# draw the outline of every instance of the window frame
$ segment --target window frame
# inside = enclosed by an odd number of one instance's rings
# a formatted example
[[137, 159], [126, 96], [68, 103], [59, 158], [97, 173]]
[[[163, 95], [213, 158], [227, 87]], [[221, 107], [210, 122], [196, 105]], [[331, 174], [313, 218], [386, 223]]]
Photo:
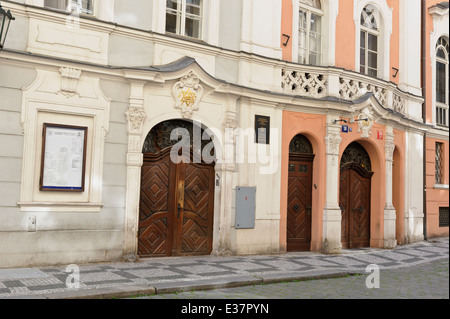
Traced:
[[[91, 7], [90, 12], [84, 11], [82, 8], [83, 0], [56, 0], [60, 2], [66, 3], [65, 8], [66, 9], [61, 9], [57, 7], [55, 7], [49, 6], [45, 4], [45, 0], [43, 0], [42, 3], [43, 7], [48, 8], [65, 11], [66, 12], [70, 12], [76, 14], [80, 14], [92, 16], [95, 16], [96, 12], [95, 11], [96, 5], [95, 0], [84, 0], [89, 2]], [[74, 6], [74, 2], [78, 3], [76, 4], [78, 5]]]
[[[90, 2], [90, 8], [91, 6], [90, 12], [83, 11], [83, 4], [83, 0], [71, 0], [69, 1], [70, 11], [73, 12], [80, 14], [94, 15], [94, 0], [84, 0], [84, 1], [88, 1], [89, 4]], [[73, 6], [75, 1], [77, 2], [77, 6], [74, 8]]]
[[[298, 9], [295, 13], [298, 18], [298, 22], [296, 26], [298, 31], [297, 36], [297, 53], [295, 54], [294, 61], [303, 64], [300, 60], [300, 53], [303, 49], [305, 52], [305, 64], [310, 64], [310, 58], [311, 54], [310, 43], [311, 21], [311, 14], [314, 14], [320, 17], [321, 20], [320, 25], [320, 32], [318, 33], [320, 36], [320, 52], [319, 50], [320, 57], [318, 63], [313, 65], [323, 65], [323, 40], [324, 20], [325, 16], [322, 1], [320, 1], [321, 9], [316, 8], [308, 5], [299, 0], [298, 1]], [[305, 36], [306, 48], [301, 48], [300, 45], [300, 40], [299, 42], [301, 32], [300, 21], [299, 15], [300, 11], [306, 12], [306, 29]], [[317, 51], [314, 52], [317, 53]]]
[[[449, 43], [448, 37], [440, 36], [436, 44], [435, 55], [436, 59], [435, 64], [435, 75], [434, 79], [435, 83], [435, 101], [436, 105], [435, 108], [436, 112], [435, 119], [436, 125], [439, 126], [449, 128], [449, 65], [449, 53], [448, 49]], [[445, 99], [444, 103], [438, 100], [438, 88], [437, 84], [438, 72], [438, 63], [443, 64], [445, 68], [445, 82], [444, 86], [445, 90]], [[439, 49], [443, 50], [445, 57], [444, 59], [439, 57], [437, 53]], [[446, 41], [447, 49], [445, 46], [442, 41]]]
[[372, 0], [359, 0], [354, 3], [353, 18], [355, 25], [355, 31], [354, 35], [355, 41], [355, 59], [354, 70], [359, 73], [360, 67], [360, 40], [361, 18], [361, 13], [366, 6], [374, 9], [377, 16], [377, 26], [379, 31], [378, 48], [378, 53], [377, 78], [387, 81], [391, 80], [390, 57], [391, 37], [393, 30], [393, 12], [385, 0], [374, 1]]
[[[361, 58], [359, 62], [360, 66], [359, 71], [363, 74], [375, 77], [378, 77], [379, 73], [379, 63], [380, 33], [378, 25], [379, 25], [379, 21], [375, 20], [377, 27], [376, 29], [368, 27], [360, 23], [360, 40], [361, 38], [364, 32], [364, 48], [362, 45], [361, 40], [359, 45], [360, 49], [360, 57], [361, 55], [361, 51], [364, 50], [364, 60], [365, 64], [362, 64]], [[369, 35], [376, 37], [377, 47], [377, 51], [369, 50]], [[369, 66], [369, 53], [373, 52], [376, 54], [376, 60], [377, 60], [375, 69]], [[369, 73], [369, 69], [375, 70], [375, 75]], [[364, 9], [368, 8], [366, 5], [361, 12], [362, 16]], [[360, 71], [364, 66], [364, 72]], [[376, 17], [373, 18], [376, 19]], [[375, 10], [377, 9], [372, 9]]]
[[435, 184], [439, 185], [443, 184], [444, 170], [444, 144], [440, 142], [436, 142], [435, 145]]
[[[203, 40], [204, 11], [204, 0], [200, 0], [200, 5], [198, 6], [200, 11], [199, 15], [191, 14], [187, 13], [187, 0], [171, 0], [177, 3], [177, 9], [173, 9], [168, 7], [166, 2], [165, 9], [166, 23], [165, 28], [165, 32], [176, 35], [199, 40]], [[199, 22], [198, 33], [198, 37], [186, 35], [186, 21], [188, 16], [195, 17]], [[167, 14], [172, 14], [176, 16], [176, 25], [175, 29], [176, 29], [175, 33], [167, 30]], [[174, 13], [168, 13], [172, 11]], [[193, 5], [196, 7], [198, 5]]]

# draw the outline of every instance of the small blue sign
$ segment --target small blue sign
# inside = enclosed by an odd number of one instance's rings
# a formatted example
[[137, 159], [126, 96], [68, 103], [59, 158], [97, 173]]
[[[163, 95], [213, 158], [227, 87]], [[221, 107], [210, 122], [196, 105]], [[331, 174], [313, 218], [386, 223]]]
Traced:
[[348, 133], [349, 129], [348, 125], [342, 125], [342, 132], [344, 133]]

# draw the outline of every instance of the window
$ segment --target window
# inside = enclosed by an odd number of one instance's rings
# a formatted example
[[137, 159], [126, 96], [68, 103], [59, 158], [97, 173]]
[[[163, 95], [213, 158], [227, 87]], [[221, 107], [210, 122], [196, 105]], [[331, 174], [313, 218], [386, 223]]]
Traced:
[[365, 7], [362, 12], [360, 20], [361, 27], [360, 36], [360, 72], [372, 76], [377, 77], [378, 73], [378, 42], [379, 32], [378, 28], [377, 21], [374, 14], [375, 10], [367, 7]]
[[93, 9], [92, 0], [44, 0], [44, 6], [47, 7], [58, 9], [71, 12], [89, 14], [93, 14]]
[[199, 39], [201, 38], [202, 16], [202, 0], [166, 0], [166, 31], [172, 33]]
[[449, 207], [439, 207], [439, 227], [449, 227]]
[[299, 8], [298, 55], [298, 62], [303, 64], [320, 65], [322, 62], [322, 19], [323, 13], [320, 0], [300, 0]]
[[436, 124], [443, 126], [449, 126], [448, 116], [449, 102], [449, 55], [449, 48], [448, 39], [441, 37], [438, 41], [436, 47]]
[[435, 145], [435, 183], [438, 184], [443, 184], [443, 162], [444, 164], [443, 155], [443, 143], [438, 143], [438, 141]]

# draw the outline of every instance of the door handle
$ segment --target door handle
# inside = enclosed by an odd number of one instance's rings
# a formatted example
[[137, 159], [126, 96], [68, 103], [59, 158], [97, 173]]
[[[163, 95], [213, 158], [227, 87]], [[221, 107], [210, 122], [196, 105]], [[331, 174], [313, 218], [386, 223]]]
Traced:
[[180, 213], [183, 208], [180, 203], [177, 204], [178, 214], [178, 219], [180, 217]]
[[307, 216], [308, 214], [310, 217], [311, 213], [311, 206], [307, 206], [306, 209]]

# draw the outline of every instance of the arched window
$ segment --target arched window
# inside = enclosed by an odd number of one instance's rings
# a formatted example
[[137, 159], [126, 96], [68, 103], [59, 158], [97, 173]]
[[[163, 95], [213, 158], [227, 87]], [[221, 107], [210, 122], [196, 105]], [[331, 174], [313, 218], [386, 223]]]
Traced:
[[362, 145], [356, 142], [352, 142], [345, 150], [342, 156], [341, 161], [341, 169], [344, 164], [352, 163], [356, 163], [362, 168], [369, 172], [372, 170], [371, 160], [369, 155], [365, 149]]
[[377, 12], [374, 7], [369, 5], [365, 7], [362, 11], [360, 19], [360, 71], [361, 73], [376, 77], [378, 76], [378, 48], [379, 28], [377, 18]]
[[449, 102], [449, 47], [448, 38], [442, 37], [437, 41], [436, 48], [436, 124], [443, 126], [449, 126], [448, 116]]
[[299, 27], [298, 36], [298, 62], [303, 64], [320, 65], [322, 62], [322, 22], [323, 12], [320, 0], [299, 0], [299, 20], [298, 29]]
[[298, 134], [298, 135], [294, 137], [290, 143], [289, 150], [290, 153], [299, 154], [313, 154], [313, 149], [312, 145], [306, 136], [302, 135], [303, 134]]

